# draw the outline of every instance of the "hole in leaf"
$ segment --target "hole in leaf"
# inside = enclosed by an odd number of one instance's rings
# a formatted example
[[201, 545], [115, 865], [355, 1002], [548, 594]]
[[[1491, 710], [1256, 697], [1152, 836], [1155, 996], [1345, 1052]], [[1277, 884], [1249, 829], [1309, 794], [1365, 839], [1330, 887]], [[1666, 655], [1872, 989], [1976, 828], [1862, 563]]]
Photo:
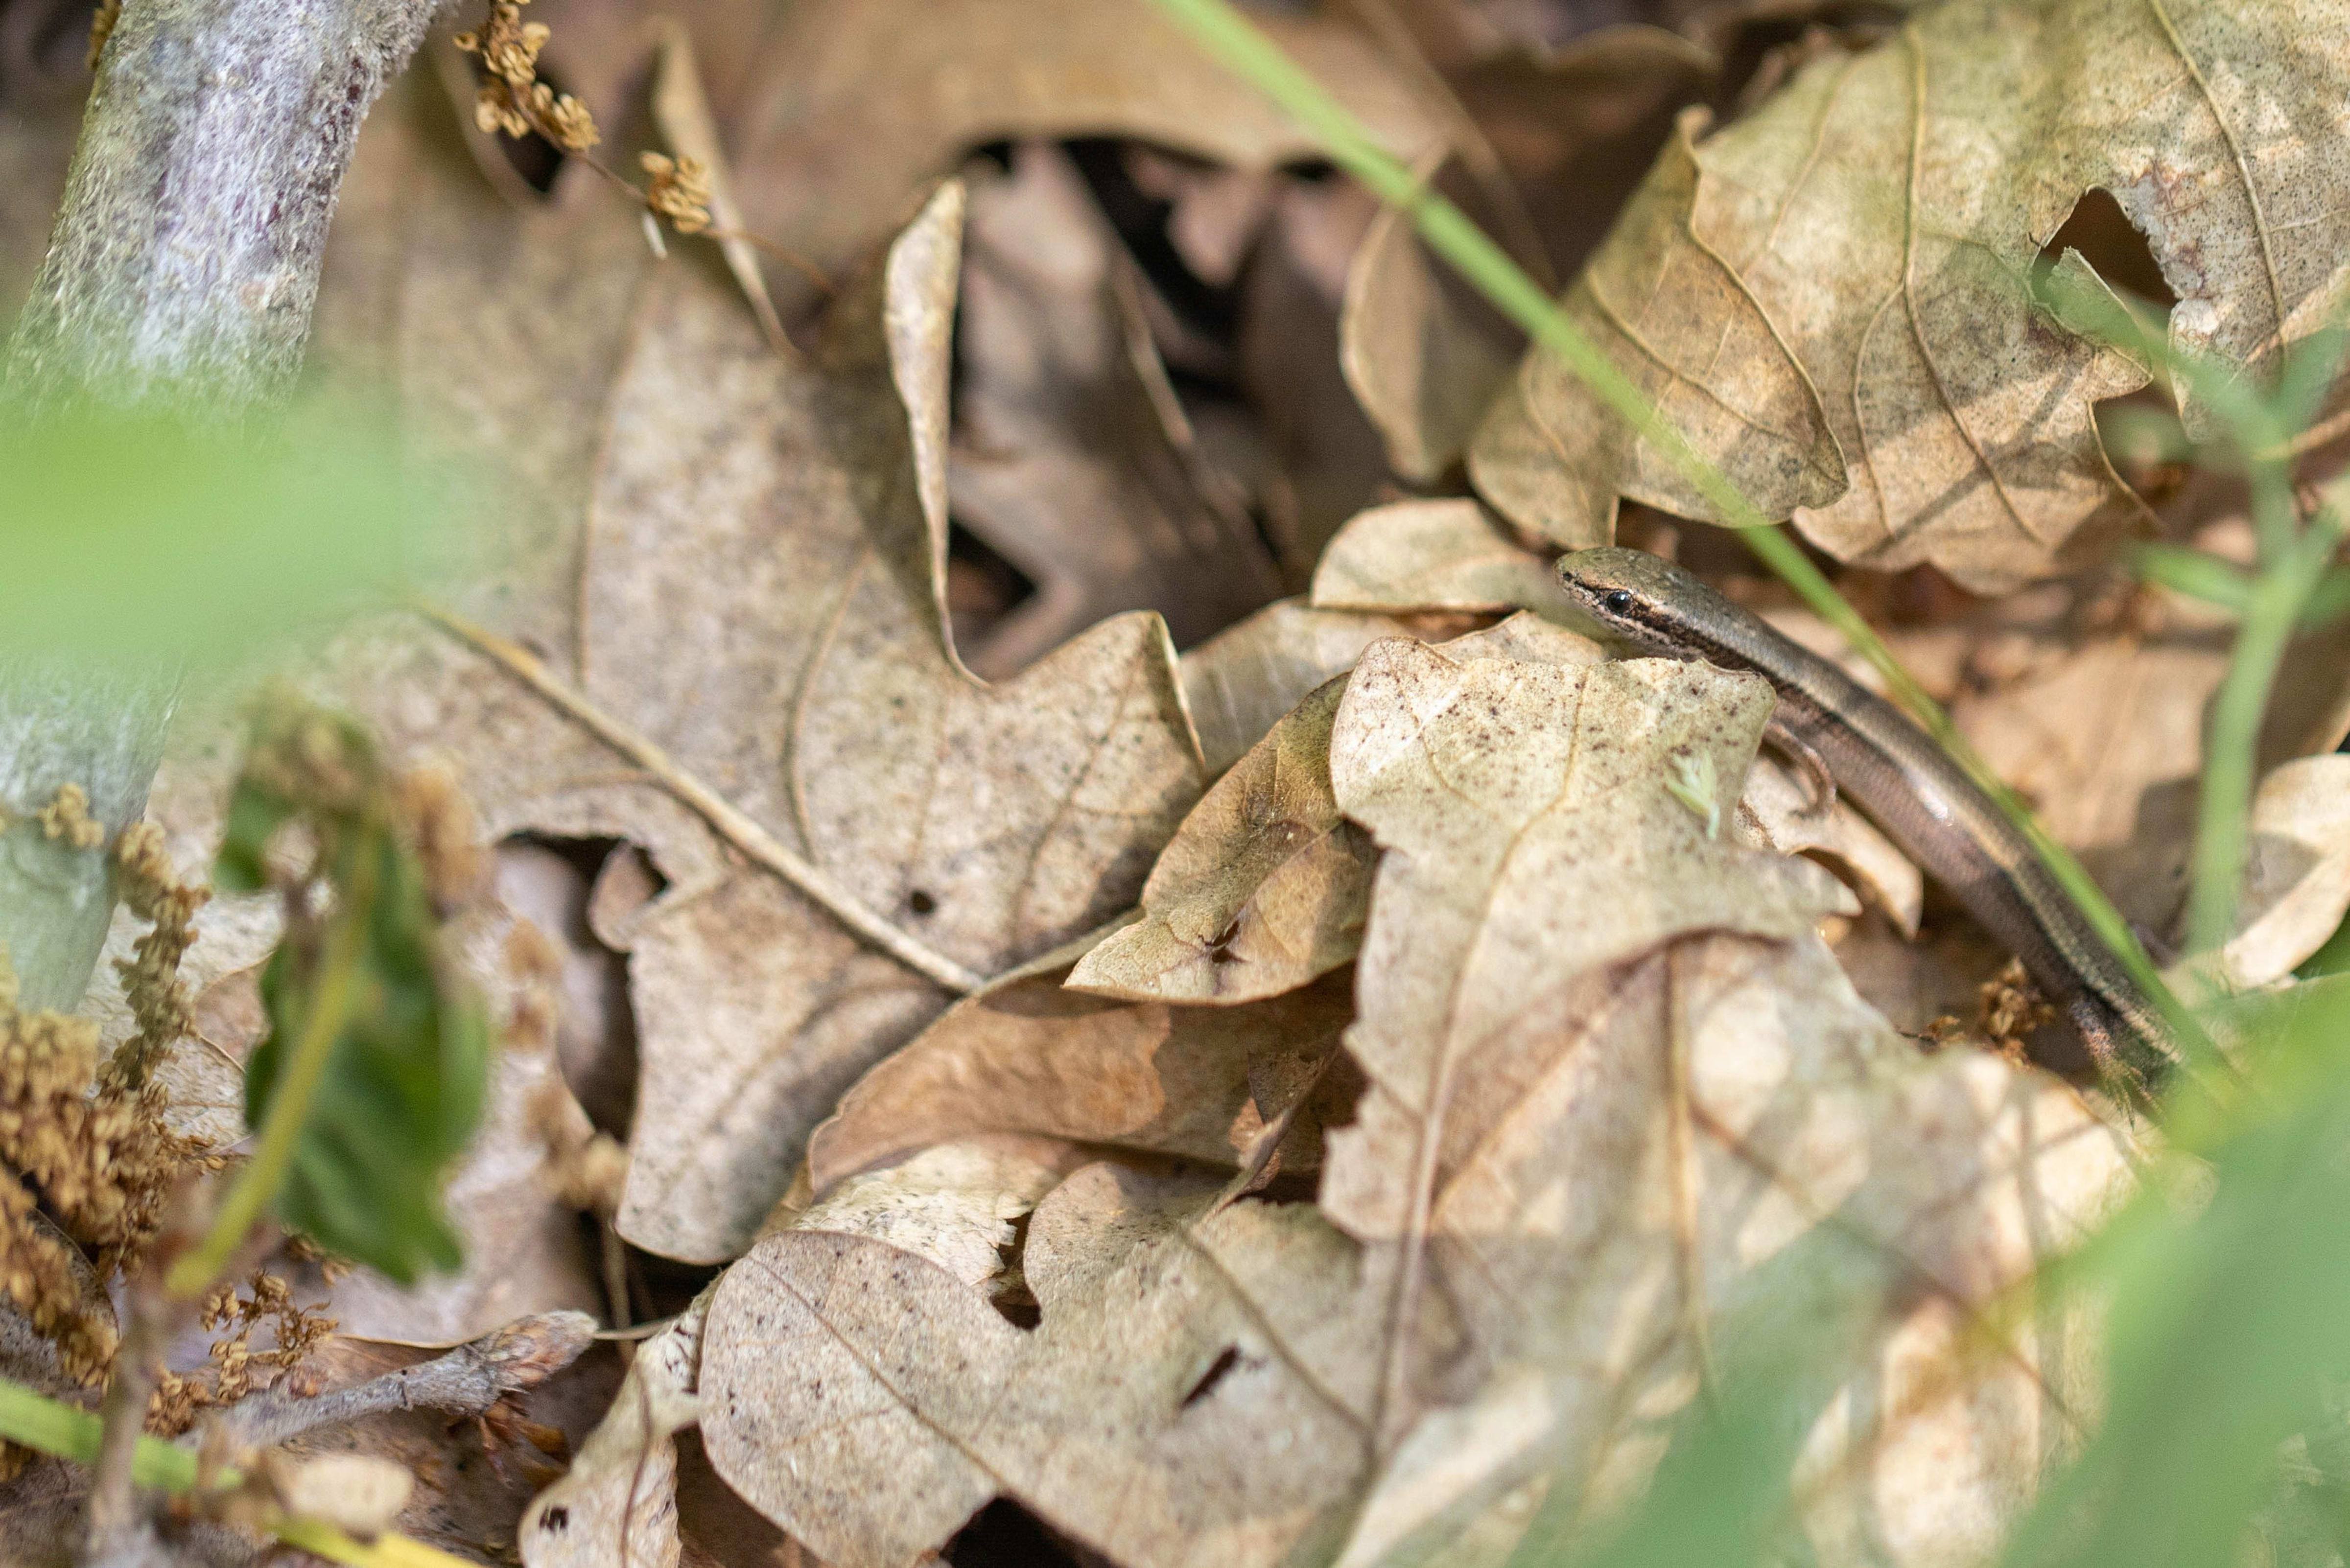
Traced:
[[1209, 946], [1209, 955], [1213, 962], [1222, 964], [1232, 961], [1232, 945], [1239, 933], [1241, 920], [1236, 916], [1217, 936]]
[[1221, 1382], [1240, 1364], [1241, 1355], [1237, 1346], [1226, 1346], [1181, 1401], [1180, 1407], [1187, 1409], [1207, 1397]]
[[2095, 273], [2112, 287], [2168, 312], [2178, 299], [2164, 279], [2147, 237], [2131, 221], [2116, 199], [2105, 189], [2093, 187], [2082, 195], [2068, 216], [2042, 248], [2039, 259], [2043, 265], [2055, 265], [2067, 249], [2077, 250]]
[[1012, 1236], [996, 1247], [1003, 1271], [989, 1283], [989, 1301], [1007, 1322], [1024, 1331], [1035, 1329], [1041, 1323], [1041, 1307], [1024, 1278], [1024, 1259], [1031, 1215], [1024, 1212], [1014, 1219]]
[[617, 839], [516, 836], [497, 846], [495, 880], [498, 897], [517, 915], [529, 920], [553, 945], [554, 970], [543, 978], [557, 1007], [554, 1039], [565, 1080], [598, 1129], [624, 1137], [632, 1116], [638, 1072], [638, 1031], [629, 992], [627, 957], [604, 944], [594, 929], [658, 895], [666, 883], [641, 851]]
[[912, 913], [918, 916], [927, 916], [936, 911], [937, 904], [935, 898], [924, 889], [915, 889], [909, 895], [908, 905]]
[[954, 1568], [1077, 1568], [1081, 1559], [1045, 1524], [1013, 1501], [1000, 1498], [982, 1508], [941, 1550], [941, 1559]]
[[1166, 304], [1193, 327], [1219, 339], [1229, 339], [1236, 328], [1239, 305], [1237, 287], [1218, 288], [1194, 273], [1186, 263], [1169, 232], [1174, 203], [1146, 190], [1136, 178], [1126, 156], [1126, 144], [1114, 139], [1080, 139], [1063, 145], [1128, 252]]
[[566, 1505], [558, 1504], [548, 1508], [541, 1517], [541, 1527], [551, 1533], [561, 1533], [567, 1531], [569, 1521], [568, 1509]]
[[946, 594], [951, 632], [959, 648], [972, 648], [983, 640], [1003, 619], [1035, 595], [1037, 585], [961, 522], [950, 519]]

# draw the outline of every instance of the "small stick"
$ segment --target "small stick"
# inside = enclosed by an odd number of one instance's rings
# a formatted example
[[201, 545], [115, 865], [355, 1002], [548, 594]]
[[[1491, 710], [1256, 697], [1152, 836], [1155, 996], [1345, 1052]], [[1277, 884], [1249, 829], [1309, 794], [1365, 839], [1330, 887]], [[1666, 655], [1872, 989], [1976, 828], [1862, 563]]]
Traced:
[[296, 1397], [278, 1386], [239, 1401], [206, 1422], [206, 1440], [225, 1443], [233, 1451], [270, 1448], [321, 1427], [345, 1423], [388, 1411], [433, 1409], [466, 1417], [484, 1414], [501, 1397], [534, 1386], [570, 1365], [596, 1339], [596, 1320], [581, 1311], [560, 1311], [526, 1316], [433, 1359], [311, 1398]]

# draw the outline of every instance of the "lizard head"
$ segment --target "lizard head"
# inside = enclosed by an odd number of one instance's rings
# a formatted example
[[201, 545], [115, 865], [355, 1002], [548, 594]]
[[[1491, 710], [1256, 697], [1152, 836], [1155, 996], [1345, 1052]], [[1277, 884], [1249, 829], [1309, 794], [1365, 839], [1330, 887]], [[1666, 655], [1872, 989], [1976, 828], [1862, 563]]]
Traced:
[[1608, 638], [1642, 653], [1687, 657], [1693, 644], [1701, 647], [1711, 641], [1698, 623], [1714, 609], [1720, 596], [1680, 566], [1660, 556], [1627, 547], [1600, 547], [1569, 553], [1556, 563], [1559, 578], [1575, 606]]

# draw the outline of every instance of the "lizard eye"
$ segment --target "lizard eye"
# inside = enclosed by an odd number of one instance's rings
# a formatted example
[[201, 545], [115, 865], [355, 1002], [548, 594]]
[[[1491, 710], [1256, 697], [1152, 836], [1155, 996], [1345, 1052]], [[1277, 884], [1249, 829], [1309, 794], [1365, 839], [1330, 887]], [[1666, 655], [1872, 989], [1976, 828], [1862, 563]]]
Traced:
[[1607, 592], [1603, 597], [1602, 602], [1605, 608], [1612, 613], [1624, 613], [1631, 608], [1634, 596], [1627, 590], [1619, 588]]

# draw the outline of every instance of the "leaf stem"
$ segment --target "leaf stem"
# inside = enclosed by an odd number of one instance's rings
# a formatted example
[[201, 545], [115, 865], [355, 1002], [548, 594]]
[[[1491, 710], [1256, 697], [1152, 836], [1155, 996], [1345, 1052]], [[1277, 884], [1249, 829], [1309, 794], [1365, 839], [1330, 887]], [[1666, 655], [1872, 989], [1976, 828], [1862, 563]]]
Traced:
[[227, 1267], [250, 1230], [276, 1198], [287, 1174], [311, 1106], [348, 1018], [374, 900], [377, 859], [368, 845], [357, 845], [347, 885], [338, 889], [340, 903], [333, 917], [309, 1010], [299, 1035], [280, 1073], [254, 1152], [223, 1201], [202, 1242], [176, 1262], [166, 1278], [166, 1292], [182, 1301], [201, 1295]]
[[1387, 202], [1408, 213], [1424, 242], [1542, 347], [1555, 355], [1694, 488], [1759, 558], [1837, 629], [1884, 679], [1890, 693], [1978, 783], [2022, 834], [2191, 1052], [2205, 1044], [2201, 1029], [2163, 981], [2124, 919], [2075, 859], [2046, 834], [2020, 798], [1998, 777], [1881, 639], [1788, 536], [1752, 504], [1719, 468], [1702, 456], [1555, 303], [1462, 213], [1375, 142], [1365, 126], [1225, 0], [1150, 0], [1223, 63], [1263, 91], [1320, 140], [1332, 159]]
[[954, 994], [967, 994], [987, 981], [865, 907], [851, 891], [680, 765], [657, 744], [567, 685], [528, 650], [440, 608], [419, 603], [415, 611], [494, 661], [646, 772], [749, 858], [783, 878], [858, 936]]

